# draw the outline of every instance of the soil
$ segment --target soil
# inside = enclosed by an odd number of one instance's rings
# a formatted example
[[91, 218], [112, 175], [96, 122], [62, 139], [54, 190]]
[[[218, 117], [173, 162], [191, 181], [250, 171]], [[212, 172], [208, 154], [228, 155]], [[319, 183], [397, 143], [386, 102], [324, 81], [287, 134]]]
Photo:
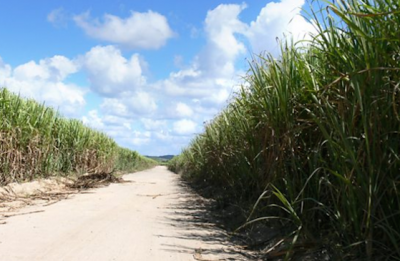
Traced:
[[[73, 181], [60, 179], [43, 180], [24, 184], [11, 184], [0, 189], [0, 259], [9, 261], [18, 260], [41, 261], [66, 260], [91, 260], [96, 261], [117, 260], [258, 260], [256, 253], [245, 249], [240, 244], [240, 238], [236, 238], [219, 227], [214, 215], [210, 214], [209, 208], [212, 202], [197, 195], [179, 180], [179, 176], [168, 171], [163, 167], [157, 167], [153, 169], [123, 176], [123, 179], [106, 187], [84, 190]], [[80, 184], [92, 184], [92, 179], [84, 178]]]
[[55, 177], [56, 178], [45, 179], [22, 183], [11, 183], [6, 186], [0, 187], [0, 224], [6, 222], [3, 218], [20, 214], [20, 210], [28, 206], [39, 205], [43, 206], [52, 204], [66, 198], [70, 195], [78, 192], [78, 189], [72, 189], [68, 186], [74, 184], [74, 180], [65, 178], [61, 178]]

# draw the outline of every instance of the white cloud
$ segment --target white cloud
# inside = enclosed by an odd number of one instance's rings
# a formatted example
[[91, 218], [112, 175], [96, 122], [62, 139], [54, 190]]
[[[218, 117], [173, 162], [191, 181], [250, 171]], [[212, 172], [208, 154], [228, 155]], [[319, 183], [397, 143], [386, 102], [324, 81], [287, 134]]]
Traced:
[[111, 115], [128, 118], [133, 118], [139, 116], [149, 115], [156, 111], [157, 107], [157, 104], [154, 98], [151, 94], [141, 91], [131, 93], [127, 93], [124, 97], [118, 98], [105, 98], [103, 102], [100, 107], [102, 111], [105, 115]]
[[211, 86], [207, 85], [203, 85], [201, 82], [202, 77], [201, 72], [193, 68], [185, 69], [175, 72], [170, 74], [169, 78], [162, 81], [158, 83], [158, 87], [163, 91], [172, 96], [197, 96], [207, 92], [206, 88]]
[[131, 121], [128, 119], [121, 117], [110, 115], [99, 115], [99, 112], [96, 110], [92, 110], [87, 113], [87, 115], [82, 117], [82, 121], [86, 124], [90, 126], [99, 130], [107, 132], [108, 131], [120, 130], [129, 131], [132, 129], [131, 126]]
[[258, 54], [265, 51], [270, 52], [277, 56], [279, 52], [279, 46], [276, 38], [283, 39], [284, 35], [288, 37], [293, 37], [294, 41], [305, 39], [309, 39], [308, 34], [315, 32], [315, 29], [311, 23], [301, 16], [301, 7], [305, 4], [305, 0], [282, 0], [279, 2], [273, 2], [269, 3], [263, 8], [255, 21], [251, 22], [249, 29], [245, 34], [248, 38], [255, 53]]
[[231, 94], [232, 93], [225, 89], [221, 89], [216, 92], [211, 94], [209, 98], [205, 101], [208, 101], [215, 104], [222, 104], [227, 103], [229, 98]]
[[105, 126], [102, 118], [98, 115], [98, 111], [96, 110], [93, 110], [89, 111], [87, 116], [83, 116], [82, 118], [82, 122], [88, 126], [99, 130], [103, 130]]
[[133, 54], [129, 60], [122, 55], [120, 50], [113, 46], [96, 46], [84, 55], [86, 56], [81, 57], [80, 61], [88, 76], [92, 90], [102, 95], [113, 97], [117, 96], [124, 92], [133, 91], [146, 84], [146, 78], [142, 75], [143, 71], [142, 69], [143, 63], [138, 54]]
[[141, 119], [141, 121], [147, 131], [164, 131], [168, 129], [167, 121], [165, 120], [155, 120], [144, 118], [145, 119]]
[[[171, 97], [194, 98], [207, 105], [219, 109], [226, 104], [227, 99], [240, 78], [240, 72], [235, 68], [235, 64], [238, 58], [245, 54], [246, 50], [243, 43], [237, 39], [236, 35], [245, 33], [249, 26], [239, 20], [239, 15], [242, 10], [246, 8], [245, 4], [240, 5], [232, 4], [228, 5], [222, 4], [216, 8], [208, 12], [205, 20], [204, 27], [206, 35], [206, 45], [200, 53], [195, 58], [190, 66], [179, 71], [171, 73], [168, 79], [161, 81], [156, 84], [157, 88], [163, 91]], [[190, 112], [187, 116], [191, 116]]]
[[174, 122], [173, 127], [174, 132], [180, 135], [192, 135], [196, 133], [197, 127], [197, 123], [191, 120], [184, 119], [182, 120], [181, 120]]
[[146, 144], [142, 145], [137, 145], [134, 147], [143, 152], [144, 155], [159, 155], [174, 154], [178, 154], [182, 149], [184, 147], [190, 142], [192, 136], [188, 136], [176, 135], [170, 133], [156, 132], [152, 134], [151, 139]]
[[117, 16], [105, 14], [102, 21], [95, 19], [91, 19], [89, 12], [73, 17], [76, 24], [80, 27], [91, 37], [109, 42], [118, 44], [124, 47], [132, 49], [158, 49], [166, 44], [167, 40], [175, 35], [174, 34], [168, 23], [166, 17], [156, 12], [150, 11], [144, 13], [136, 12], [131, 12], [131, 15], [127, 18], [123, 19]]
[[14, 77], [18, 80], [44, 80], [54, 82], [58, 82], [62, 81], [69, 75], [75, 73], [78, 69], [74, 62], [63, 56], [58, 55], [51, 58], [44, 59], [39, 61], [38, 65], [34, 60], [19, 66], [14, 69]]
[[99, 110], [91, 110], [85, 115], [81, 117], [83, 123], [91, 127], [104, 132], [116, 139], [129, 139], [129, 136], [132, 132], [131, 120], [121, 117], [110, 115], [105, 115], [97, 111]]
[[187, 104], [180, 102], [178, 102], [175, 108], [175, 110], [177, 114], [178, 117], [189, 117], [193, 115], [193, 111]]
[[144, 115], [150, 114], [154, 112], [157, 108], [157, 105], [155, 100], [153, 96], [146, 92], [141, 91], [134, 93], [132, 96], [127, 99], [126, 100], [127, 105], [134, 113]]
[[162, 108], [160, 108], [160, 112], [157, 115], [165, 119], [172, 120], [176, 120], [185, 118], [189, 118], [193, 119], [197, 117], [195, 110], [194, 112], [194, 107], [196, 104], [192, 101], [191, 100], [180, 97], [176, 98], [172, 98], [167, 100], [169, 101], [163, 101], [162, 104]]
[[4, 82], [5, 79], [11, 76], [12, 69], [11, 66], [3, 62], [2, 58], [0, 56], [0, 82]]
[[14, 93], [18, 93], [23, 97], [32, 98], [41, 102], [45, 101], [47, 105], [58, 109], [67, 116], [77, 116], [80, 109], [82, 109], [86, 102], [84, 96], [86, 91], [74, 84], [66, 83], [64, 81], [68, 76], [77, 72], [77, 67], [74, 62], [63, 56], [53, 56], [55, 57], [40, 60], [39, 63], [31, 61], [12, 69], [10, 65], [4, 64], [0, 57], [0, 86], [4, 86]]
[[19, 66], [14, 70], [14, 77], [19, 80], [26, 80], [30, 79], [45, 80], [49, 78], [50, 74], [50, 72], [44, 67], [40, 65], [33, 61], [31, 61], [27, 63]]
[[131, 120], [126, 118], [113, 115], [104, 115], [102, 118], [103, 122], [108, 126], [117, 126], [121, 125], [125, 127], [126, 127], [127, 130], [131, 130]]
[[47, 18], [48, 22], [49, 22], [55, 27], [66, 27], [67, 25], [68, 16], [66, 14], [63, 8], [61, 6], [60, 8], [52, 10], [48, 15]]
[[175, 55], [174, 60], [174, 65], [179, 68], [182, 68], [183, 66], [184, 60], [183, 56], [179, 55]]
[[199, 37], [200, 35], [201, 30], [192, 25], [188, 26], [190, 27], [190, 37], [193, 39], [195, 39]]
[[131, 123], [123, 123], [123, 126], [129, 130], [131, 131], [132, 129], [131, 125], [129, 124]]
[[141, 146], [145, 144], [148, 144], [151, 140], [151, 136], [152, 138], [151, 132], [145, 131], [146, 132], [134, 131], [133, 130], [133, 134], [131, 138], [129, 138], [129, 140], [133, 145], [137, 146]]
[[154, 140], [152, 132], [147, 130], [140, 130], [132, 127], [132, 120], [116, 116], [110, 115], [99, 114], [98, 110], [90, 110], [88, 114], [82, 117], [82, 121], [88, 126], [104, 132], [108, 135], [112, 137], [120, 146], [127, 147], [137, 150], [139, 148], [143, 149], [147, 147], [147, 145]]
[[127, 106], [120, 100], [113, 98], [105, 98], [100, 106], [102, 113], [106, 114], [104, 115], [109, 115], [123, 117], [129, 117], [130, 115]]
[[244, 54], [246, 50], [243, 43], [237, 40], [236, 34], [241, 33], [241, 34], [245, 33], [247, 29], [247, 25], [240, 21], [238, 17], [242, 10], [246, 8], [245, 4], [240, 5], [232, 4], [221, 4], [216, 8], [208, 12], [205, 21], [205, 31], [207, 35], [207, 43], [206, 47], [198, 57], [197, 65], [200, 70], [214, 77], [231, 77], [235, 72], [235, 61], [239, 54]]

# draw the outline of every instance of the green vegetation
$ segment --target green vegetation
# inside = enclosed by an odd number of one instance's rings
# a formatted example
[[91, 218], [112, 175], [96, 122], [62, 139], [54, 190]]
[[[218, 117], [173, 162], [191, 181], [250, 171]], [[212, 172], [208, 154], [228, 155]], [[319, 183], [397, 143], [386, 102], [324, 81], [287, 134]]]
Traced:
[[134, 151], [132, 151], [128, 149], [119, 147], [116, 159], [114, 170], [120, 173], [127, 173], [148, 169], [157, 165], [158, 165], [158, 162], [153, 159], [149, 158], [150, 157], [143, 156]]
[[115, 171], [126, 172], [155, 165], [157, 163], [141, 156], [136, 152], [121, 148], [110, 138], [104, 134], [89, 128], [79, 121], [62, 118], [56, 111], [32, 100], [23, 99], [5, 89], [0, 89], [0, 185], [4, 185], [10, 182], [30, 180], [37, 178], [43, 178], [53, 175], [67, 175], [71, 173], [109, 173]]
[[318, 32], [308, 44], [285, 42], [281, 44], [282, 55], [277, 59], [268, 54], [252, 62], [245, 84], [228, 107], [210, 123], [205, 126], [205, 132], [194, 139], [189, 147], [171, 161], [169, 169], [184, 173], [184, 177], [195, 182], [204, 182], [219, 189], [225, 199], [233, 204], [255, 202], [254, 208], [249, 210], [248, 224], [256, 220], [278, 220], [292, 229], [288, 236], [291, 242], [286, 250], [288, 259], [296, 252], [294, 246], [300, 242], [309, 242], [311, 246], [328, 248], [340, 260], [400, 260], [400, 38], [400, 3], [393, 0], [347, 0], [341, 0], [312, 15]]
[[174, 156], [175, 155], [164, 155], [160, 156], [145, 156], [156, 160], [163, 161], [167, 161], [171, 160]]
[[172, 155], [163, 155], [161, 156], [145, 156], [148, 158], [152, 159], [156, 161], [161, 165], [163, 165], [167, 166], [169, 162], [174, 156]]

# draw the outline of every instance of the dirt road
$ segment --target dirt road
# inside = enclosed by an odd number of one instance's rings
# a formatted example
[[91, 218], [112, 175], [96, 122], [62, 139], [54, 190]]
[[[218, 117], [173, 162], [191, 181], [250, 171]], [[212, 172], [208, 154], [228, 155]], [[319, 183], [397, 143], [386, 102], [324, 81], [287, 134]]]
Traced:
[[43, 211], [35, 213], [10, 217], [6, 220], [6, 224], [0, 225], [0, 261], [108, 261], [115, 260], [120, 261], [187, 260], [246, 260], [226, 240], [226, 235], [210, 223], [205, 222], [201, 217], [202, 213], [201, 200], [179, 184], [179, 180], [177, 175], [167, 171], [165, 167], [157, 167], [153, 169], [124, 176], [128, 183], [115, 184], [102, 188], [90, 190], [49, 206], [43, 207], [36, 206], [25, 208], [20, 212]]

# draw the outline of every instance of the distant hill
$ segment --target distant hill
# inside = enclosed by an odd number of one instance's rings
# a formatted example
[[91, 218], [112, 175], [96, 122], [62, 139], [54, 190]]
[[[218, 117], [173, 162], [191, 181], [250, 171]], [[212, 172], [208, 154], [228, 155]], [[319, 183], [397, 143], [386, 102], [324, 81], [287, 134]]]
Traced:
[[163, 155], [161, 156], [146, 156], [146, 157], [159, 161], [168, 161], [174, 157], [176, 155]]

